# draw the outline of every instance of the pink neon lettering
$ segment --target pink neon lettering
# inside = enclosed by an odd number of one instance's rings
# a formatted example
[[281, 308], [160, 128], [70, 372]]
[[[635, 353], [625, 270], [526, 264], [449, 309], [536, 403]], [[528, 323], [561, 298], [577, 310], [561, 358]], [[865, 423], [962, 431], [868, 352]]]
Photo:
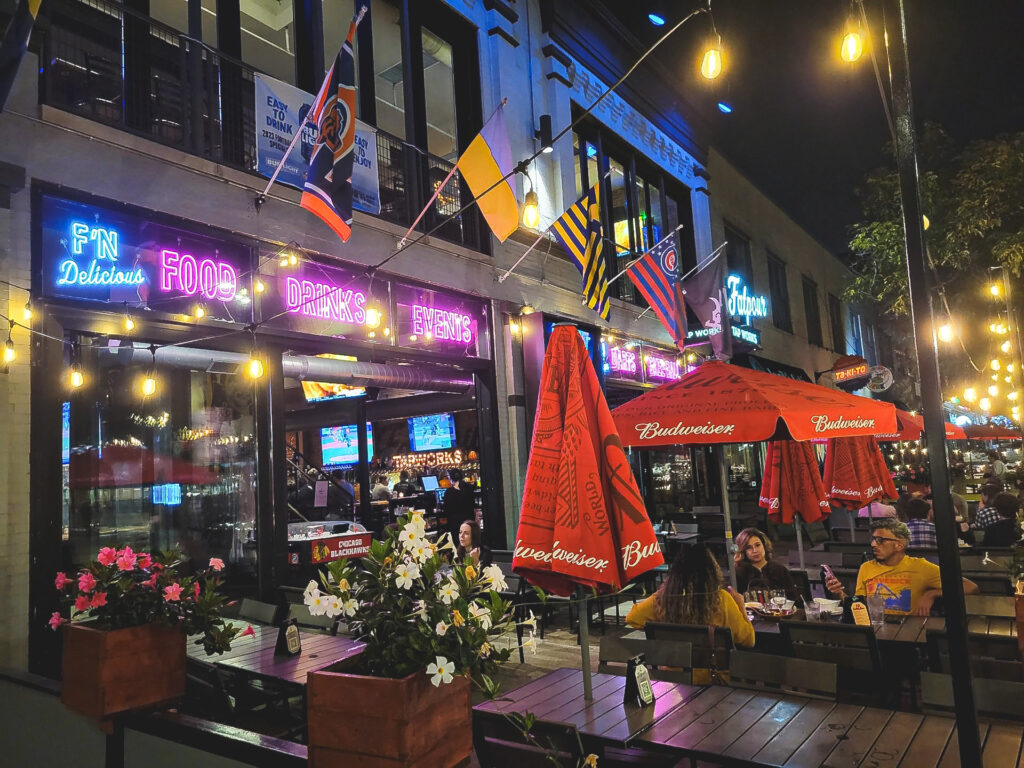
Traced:
[[637, 373], [637, 353], [616, 347], [612, 347], [609, 351], [609, 365], [614, 370], [633, 374]]
[[161, 251], [159, 283], [160, 289], [165, 292], [176, 292], [189, 296], [193, 296], [200, 292], [207, 299], [217, 299], [228, 301], [234, 299], [237, 289], [237, 272], [232, 265], [206, 258], [198, 260], [193, 256], [166, 249]]
[[655, 378], [668, 379], [678, 379], [680, 376], [679, 367], [677, 362], [651, 356], [647, 361], [647, 371], [648, 375]]
[[469, 343], [473, 341], [472, 320], [468, 315], [442, 309], [415, 304], [411, 305], [412, 329], [414, 334], [425, 334], [428, 330], [437, 340], [461, 343]]
[[301, 280], [290, 276], [285, 278], [285, 305], [288, 312], [305, 316], [332, 320], [350, 324], [363, 324], [366, 318], [365, 311], [366, 297], [364, 293], [349, 289], [343, 290], [334, 285], [305, 279]]

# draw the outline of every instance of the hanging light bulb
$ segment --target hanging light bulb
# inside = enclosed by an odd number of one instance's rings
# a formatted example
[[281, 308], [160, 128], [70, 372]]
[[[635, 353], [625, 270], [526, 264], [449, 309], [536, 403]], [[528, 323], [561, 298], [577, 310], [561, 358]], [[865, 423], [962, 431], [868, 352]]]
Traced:
[[433, 333], [429, 330], [424, 333], [424, 339], [427, 341], [431, 341], [433, 338]]
[[382, 317], [382, 313], [376, 306], [370, 305], [365, 309], [365, 324], [369, 327], [375, 329], [381, 324]]
[[125, 313], [123, 320], [123, 327], [126, 332], [131, 332], [136, 328], [136, 324], [129, 314]]
[[998, 283], [993, 283], [989, 285], [989, 293], [994, 297], [999, 297], [1001, 294], [1001, 288]]
[[1005, 376], [1004, 378], [1004, 382], [1008, 383], [1008, 384], [1012, 382], [1012, 377], [1010, 376]]
[[141, 391], [144, 397], [149, 397], [155, 394], [157, 390], [156, 365], [155, 353], [156, 349], [156, 345], [151, 345], [149, 349], [151, 354], [151, 366], [141, 383]]
[[263, 363], [254, 350], [251, 354], [249, 359], [246, 364], [245, 368], [247, 376], [252, 379], [261, 379], [265, 372], [265, 368]]
[[23, 318], [26, 322], [32, 319], [33, 312], [30, 300], [26, 302], [23, 311]]
[[509, 328], [512, 335], [518, 335], [520, 331], [520, 327], [518, 322], [511, 320], [509, 324]]
[[287, 267], [289, 262], [288, 261], [288, 256], [286, 255], [282, 255], [280, 259], [279, 264], [281, 267]]
[[297, 255], [293, 252], [288, 255], [288, 266], [296, 266], [298, 261]]
[[1000, 370], [1001, 365], [998, 359], [993, 358], [990, 363], [990, 367], [995, 371]]
[[998, 381], [998, 374], [993, 373], [990, 378], [994, 381]]
[[5, 364], [9, 364], [15, 360], [17, 356], [13, 340], [10, 335], [9, 335], [5, 343], [3, 358]]
[[969, 387], [964, 390], [963, 399], [968, 402], [974, 402], [977, 398], [976, 391], [974, 387]]
[[526, 194], [523, 208], [522, 219], [523, 225], [531, 229], [536, 229], [539, 223], [539, 218], [538, 197], [536, 192], [531, 188]]
[[982, 410], [987, 412], [991, 410], [991, 401], [987, 398], [982, 398], [979, 402], [979, 406]]
[[998, 396], [999, 390], [997, 386], [994, 384], [988, 387], [988, 392], [990, 396], [994, 397]]
[[1007, 394], [1008, 399], [1013, 400], [1017, 400], [1020, 394], [1016, 391], [1012, 391]]
[[253, 286], [255, 293], [260, 294], [264, 293], [266, 287], [264, 283], [261, 279], [257, 278], [254, 282]]
[[383, 329], [383, 333], [385, 337], [390, 337], [391, 331], [389, 327], [386, 327]]
[[953, 327], [950, 323], [946, 323], [939, 327], [937, 334], [940, 341], [947, 343], [951, 342], [954, 337], [954, 332]]
[[700, 67], [701, 74], [705, 79], [712, 80], [716, 79], [721, 74], [723, 67], [723, 57], [721, 47], [721, 38], [716, 34], [715, 40], [709, 43], [703, 55]]
[[1013, 373], [1015, 371], [1015, 367], [1016, 367], [1014, 363], [1009, 363], [1005, 366], [1005, 370], [1009, 373]]
[[1000, 350], [1005, 354], [1010, 352], [1011, 346], [1010, 341], [1006, 339], [1000, 346]]
[[206, 310], [202, 304], [197, 304], [194, 308], [193, 315], [196, 320], [202, 320], [206, 315]]
[[69, 383], [72, 388], [75, 389], [81, 388], [84, 384], [84, 376], [81, 370], [81, 365], [77, 362], [72, 364], [69, 374]]
[[860, 59], [863, 52], [863, 43], [859, 32], [855, 29], [849, 29], [843, 38], [840, 51], [841, 58], [848, 63], [853, 63]]

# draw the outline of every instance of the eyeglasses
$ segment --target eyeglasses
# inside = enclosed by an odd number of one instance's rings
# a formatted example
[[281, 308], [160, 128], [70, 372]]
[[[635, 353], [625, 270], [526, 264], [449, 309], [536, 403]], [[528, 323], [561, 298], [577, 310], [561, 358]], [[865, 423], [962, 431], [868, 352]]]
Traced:
[[884, 537], [878, 536], [872, 536], [871, 539], [872, 543], [878, 543], [880, 544], [884, 542], [898, 542], [902, 539]]

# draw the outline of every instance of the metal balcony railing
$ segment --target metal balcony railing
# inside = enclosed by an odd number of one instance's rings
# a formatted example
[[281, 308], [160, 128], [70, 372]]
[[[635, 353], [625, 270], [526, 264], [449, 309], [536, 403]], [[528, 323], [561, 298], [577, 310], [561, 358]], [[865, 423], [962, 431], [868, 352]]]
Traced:
[[[256, 164], [255, 97], [254, 68], [153, 19], [109, 0], [52, 0], [47, 5], [47, 23], [42, 38], [40, 88], [41, 102], [121, 129], [255, 175]], [[447, 175], [453, 164], [428, 154], [387, 133], [377, 131], [377, 156], [382, 218], [408, 227], [433, 193], [433, 186]], [[478, 251], [487, 251], [490, 245], [477, 208], [472, 208], [443, 225], [435, 235]], [[457, 172], [421, 221], [419, 230], [429, 230], [457, 211], [470, 197]]]

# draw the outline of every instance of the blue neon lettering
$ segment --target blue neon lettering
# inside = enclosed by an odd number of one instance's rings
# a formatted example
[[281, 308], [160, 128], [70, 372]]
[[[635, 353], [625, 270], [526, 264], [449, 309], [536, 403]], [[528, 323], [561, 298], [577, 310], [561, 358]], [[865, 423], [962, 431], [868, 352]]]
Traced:
[[95, 259], [90, 262], [87, 268], [82, 268], [74, 260], [67, 259], [58, 266], [59, 276], [55, 284], [59, 286], [75, 285], [85, 287], [116, 286], [137, 286], [146, 283], [146, 275], [140, 267], [130, 270], [119, 269], [115, 266], [100, 267]]

